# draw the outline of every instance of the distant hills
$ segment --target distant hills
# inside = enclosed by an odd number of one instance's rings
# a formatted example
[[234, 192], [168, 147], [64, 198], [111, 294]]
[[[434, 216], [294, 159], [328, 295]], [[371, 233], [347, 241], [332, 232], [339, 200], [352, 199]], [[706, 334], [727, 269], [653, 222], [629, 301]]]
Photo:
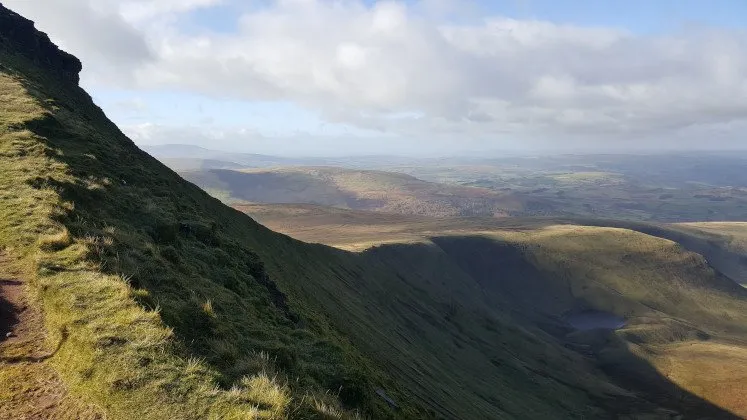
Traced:
[[[248, 169], [240, 170], [220, 169], [198, 170], [179, 170], [182, 176], [227, 203], [246, 202], [277, 203], [306, 203], [360, 210], [368, 210], [394, 213], [442, 217], [463, 216], [505, 216], [524, 211], [529, 200], [518, 195], [477, 187], [440, 184], [421, 180], [409, 175], [394, 172], [348, 169], [336, 167], [284, 167], [271, 169]], [[535, 207], [541, 200], [533, 200]]]
[[[249, 170], [199, 169], [194, 180], [231, 197], [242, 195], [320, 197], [339, 206], [374, 208], [379, 213], [297, 204], [285, 209], [239, 207], [283, 232], [276, 232], [206, 193], [139, 148], [114, 125], [78, 84], [81, 62], [60, 50], [28, 20], [0, 6], [0, 308], [0, 358], [0, 418], [134, 419], [419, 419], [726, 419], [747, 417], [747, 291], [717, 268], [729, 267], [729, 275], [743, 273], [745, 227], [732, 225], [688, 225], [677, 229], [695, 242], [671, 241], [659, 231], [602, 220], [563, 221], [546, 218], [494, 218], [494, 211], [529, 205], [511, 194], [475, 187], [447, 186], [400, 174], [323, 167]], [[484, 210], [492, 216], [479, 219], [448, 219], [388, 213], [468, 214]], [[582, 179], [561, 179], [584, 187], [610, 185], [606, 176], [588, 172]], [[223, 156], [195, 156], [192, 150], [177, 158], [246, 166]], [[315, 245], [292, 238], [295, 228], [306, 228]]]
[[[384, 167], [434, 161], [438, 159], [422, 159], [398, 156], [374, 155], [366, 156], [332, 157], [283, 157], [250, 153], [232, 152], [208, 149], [193, 145], [177, 144], [143, 146], [143, 150], [170, 166], [174, 163], [181, 163], [177, 166], [181, 169], [220, 169], [238, 166], [244, 168], [264, 168], [286, 166], [341, 166], [355, 168], [365, 168]], [[188, 161], [191, 165], [187, 165]]]
[[179, 144], [168, 144], [166, 145], [145, 146], [144, 150], [168, 165], [175, 168], [187, 170], [192, 169], [213, 169], [257, 167], [269, 167], [299, 164], [306, 161], [258, 154], [242, 153], [234, 153], [203, 148], [198, 146]]
[[[506, 216], [600, 217], [641, 221], [680, 222], [711, 221], [747, 221], [747, 155], [743, 152], [684, 153], [680, 154], [515, 156], [476, 158], [461, 157], [430, 159], [378, 156], [327, 158], [287, 158], [213, 151], [191, 146], [171, 145], [148, 149], [160, 160], [185, 177], [227, 203], [251, 201], [270, 203], [302, 203], [328, 205], [344, 208], [439, 216]], [[417, 178], [422, 186], [402, 181], [402, 173]], [[386, 185], [387, 191], [377, 190], [375, 185]], [[273, 187], [272, 194], [267, 191], [268, 181]], [[465, 195], [466, 187], [477, 187]]]

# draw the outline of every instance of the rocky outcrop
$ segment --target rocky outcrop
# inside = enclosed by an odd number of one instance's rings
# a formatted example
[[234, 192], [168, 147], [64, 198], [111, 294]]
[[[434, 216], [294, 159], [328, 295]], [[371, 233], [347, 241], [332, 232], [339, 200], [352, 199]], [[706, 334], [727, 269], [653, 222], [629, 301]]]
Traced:
[[62, 79], [78, 85], [79, 81], [79, 74], [82, 69], [82, 63], [74, 56], [59, 49], [49, 38], [46, 34], [35, 29], [33, 22], [6, 8], [0, 2], [0, 45], [14, 53], [28, 58], [41, 67], [46, 69]]

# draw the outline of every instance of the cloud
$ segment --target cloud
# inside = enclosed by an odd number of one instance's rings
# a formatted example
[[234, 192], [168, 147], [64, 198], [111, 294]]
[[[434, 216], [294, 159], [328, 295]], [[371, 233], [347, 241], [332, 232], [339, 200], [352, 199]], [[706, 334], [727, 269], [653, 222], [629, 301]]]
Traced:
[[119, 10], [124, 19], [131, 22], [142, 22], [163, 17], [170, 17], [176, 14], [189, 12], [196, 9], [207, 8], [222, 4], [224, 0], [130, 0], [120, 2]]
[[[236, 33], [188, 33], [179, 29], [179, 16], [189, 11], [218, 4], [213, 0], [103, 1], [63, 0], [64, 7], [17, 0], [8, 2], [66, 41], [95, 71], [97, 62], [121, 63], [127, 78], [137, 89], [174, 89], [220, 98], [289, 101], [318, 112], [326, 121], [373, 129], [422, 142], [448, 137], [457, 143], [467, 137], [495, 143], [508, 138], [537, 144], [569, 142], [575, 144], [655, 144], [665, 147], [691, 146], [694, 137], [718, 133], [720, 147], [744, 146], [738, 129], [747, 121], [747, 34], [739, 31], [695, 26], [673, 34], [641, 35], [614, 28], [566, 25], [536, 20], [520, 20], [501, 17], [447, 19], [456, 4], [448, 0], [430, 0], [413, 3], [382, 1], [367, 5], [361, 1], [275, 0], [239, 15]], [[79, 35], [78, 15], [105, 20], [98, 23], [102, 37], [92, 40]]]
[[224, 128], [193, 126], [182, 126], [178, 127], [151, 123], [144, 123], [140, 124], [122, 126], [122, 131], [137, 143], [146, 145], [167, 144], [212, 145], [211, 147], [219, 149], [228, 147], [233, 142], [240, 140], [244, 144], [259, 143], [271, 141], [254, 130], [243, 128]]
[[144, 35], [123, 19], [114, 7], [114, 2], [105, 0], [97, 3], [86, 0], [63, 0], [47, 1], [3, 0], [5, 5], [15, 11], [35, 21], [37, 29], [49, 34], [53, 41], [82, 60], [86, 69], [85, 75], [91, 76], [105, 83], [118, 82], [129, 77], [133, 68], [155, 58], [149, 49]]

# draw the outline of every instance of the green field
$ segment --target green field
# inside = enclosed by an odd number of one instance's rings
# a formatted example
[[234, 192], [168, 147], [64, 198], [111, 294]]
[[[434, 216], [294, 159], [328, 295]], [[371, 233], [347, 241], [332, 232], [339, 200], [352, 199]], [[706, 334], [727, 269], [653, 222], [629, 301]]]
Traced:
[[[679, 172], [657, 176], [658, 161], [654, 160], [648, 168], [594, 164], [595, 156], [576, 158], [587, 164], [554, 165], [544, 161], [525, 166], [503, 162], [480, 165], [469, 165], [445, 162], [425, 163], [421, 166], [387, 166], [382, 163], [371, 163], [369, 167], [384, 170], [369, 170], [332, 167], [299, 166], [255, 169], [219, 168], [185, 168], [169, 159], [165, 160], [186, 179], [196, 184], [227, 204], [246, 203], [276, 203], [313, 204], [348, 209], [440, 217], [486, 217], [587, 217], [656, 222], [747, 221], [747, 185], [741, 177], [727, 178], [729, 166], [721, 173], [718, 164], [720, 157], [704, 158], [712, 175], [705, 171], [703, 177], [692, 180]], [[677, 165], [687, 165], [687, 159], [660, 162], [664, 167], [685, 171]], [[701, 174], [698, 164], [692, 163], [692, 173]], [[340, 165], [355, 164], [354, 160], [341, 159]], [[613, 158], [624, 162], [630, 157], [622, 155]]]
[[668, 222], [727, 221], [747, 221], [747, 181], [743, 168], [747, 166], [747, 155], [737, 152], [732, 154], [646, 155], [586, 155], [578, 156], [570, 155], [530, 158], [505, 158], [473, 162], [435, 163], [412, 166], [383, 166], [386, 170], [406, 173], [428, 181], [452, 185], [464, 185], [484, 188], [521, 198], [524, 206], [509, 214], [516, 216], [598, 217], [638, 221]]

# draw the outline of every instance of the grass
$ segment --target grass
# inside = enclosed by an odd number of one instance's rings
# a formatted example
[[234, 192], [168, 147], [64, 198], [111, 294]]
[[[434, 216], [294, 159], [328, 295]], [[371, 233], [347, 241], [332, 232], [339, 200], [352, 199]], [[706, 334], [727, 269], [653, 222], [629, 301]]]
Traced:
[[[625, 383], [626, 387], [657, 395], [673, 395], [665, 404], [681, 408], [692, 404], [692, 398], [701, 398], [727, 408], [740, 415], [746, 415], [741, 396], [747, 390], [738, 370], [733, 378], [726, 377], [745, 352], [747, 300], [737, 286], [710, 267], [702, 256], [687, 251], [678, 243], [632, 230], [620, 228], [553, 224], [552, 220], [479, 221], [475, 220], [448, 221], [398, 217], [384, 230], [379, 225], [383, 216], [358, 212], [353, 214], [319, 207], [254, 205], [241, 207], [278, 229], [294, 236], [314, 239], [347, 249], [359, 249], [362, 255], [383, 257], [388, 264], [405, 268], [412, 275], [429, 265], [425, 256], [413, 252], [418, 247], [430, 249], [429, 254], [442, 256], [430, 263], [440, 271], [427, 274], [422, 287], [433, 293], [444, 286], [443, 294], [453, 293], [460, 274], [447, 270], [449, 260], [481, 285], [480, 293], [490, 306], [521, 314], [519, 318], [543, 325], [549, 331], [562, 331], [561, 327], [551, 323], [570, 312], [592, 309], [614, 312], [628, 321], [612, 342], [608, 337], [596, 357], [600, 367], [613, 371], [613, 376], [637, 375], [646, 379]], [[568, 339], [597, 347], [599, 338], [595, 336], [571, 335]], [[464, 294], [469, 280], [464, 278], [459, 290]], [[731, 391], [726, 393], [720, 383], [729, 384]], [[411, 244], [395, 246], [391, 242]], [[573, 369], [584, 370], [578, 364]]]
[[688, 229], [691, 232], [697, 232], [709, 239], [721, 241], [728, 249], [734, 252], [747, 255], [747, 223], [743, 222], [701, 222], [697, 223], [682, 223], [677, 226]]
[[[344, 384], [350, 371], [368, 366], [318, 315], [308, 315], [309, 330], [298, 331], [293, 322], [300, 316], [276, 304], [284, 299], [262, 268], [262, 263], [246, 244], [218, 230], [217, 223], [226, 226], [234, 223], [237, 215], [231, 212], [228, 220], [205, 219], [218, 204], [138, 150], [103, 115], [82, 90], [59, 81], [14, 54], [3, 51], [0, 72], [0, 200], [0, 242], [30, 277], [30, 291], [43, 309], [51, 343], [67, 338], [48, 364], [60, 373], [70, 392], [103, 409], [112, 419], [138, 415], [150, 418], [283, 418], [293, 411], [297, 417], [314, 416], [314, 408], [300, 405], [304, 395]], [[273, 378], [252, 370], [261, 351], [272, 354]], [[346, 403], [372, 411], [376, 404], [364, 396]], [[15, 367], [3, 366], [2, 375], [22, 378]], [[187, 233], [179, 232], [179, 223], [190, 225]]]
[[662, 372], [672, 381], [691, 393], [699, 395], [724, 407], [728, 407], [736, 414], [743, 416], [747, 415], [747, 399], [744, 393], [744, 385], [747, 380], [747, 348], [743, 345], [737, 345], [725, 343], [689, 342], [685, 343], [659, 347], [659, 353], [656, 357], [656, 364]]
[[[699, 324], [713, 334], [743, 334], [743, 301], [728, 292], [700, 258], [662, 240], [624, 230], [546, 226], [546, 221], [497, 229], [452, 226], [449, 239], [435, 234], [445, 222], [422, 222], [431, 232], [417, 240], [369, 248], [357, 253], [303, 243], [267, 229], [185, 181], [136, 147], [103, 114], [81, 89], [61, 81], [6, 49], [0, 49], [0, 243], [26, 272], [30, 291], [43, 311], [50, 343], [60, 349], [42, 365], [56, 370], [72, 396], [114, 418], [369, 418], [593, 418], [656, 413], [659, 407], [635, 395], [646, 388], [625, 389], [605, 375], [596, 360], [566, 348], [559, 315], [580, 305], [594, 305], [641, 319], [655, 317], [657, 329], [640, 322], [647, 332], [673, 331], [660, 314]], [[616, 355], [638, 363], [635, 374], [654, 368], [610, 337]], [[18, 373], [15, 366], [1, 365], [2, 378], [40, 378], [35, 372]], [[689, 408], [718, 411], [696, 398]], [[519, 301], [535, 298], [535, 305], [517, 306]], [[397, 233], [416, 236], [407, 226]]]
[[[416, 418], [467, 416], [500, 418], [524, 412], [540, 418], [562, 412], [573, 418], [600, 411], [587, 394], [556, 380], [535, 380], [522, 373], [525, 365], [540, 369], [539, 360], [555, 360], [565, 375], [586, 384], [597, 383], [591, 372], [574, 374], [573, 365], [584, 372], [583, 362], [557, 345], [538, 341], [532, 332], [511, 328], [497, 349], [486, 340], [499, 340], [501, 335], [483, 325], [502, 325], [489, 308], [460, 313], [459, 322], [445, 320], [443, 312], [453, 298], [441, 288], [434, 296], [422, 290], [429, 266], [410, 267], [407, 254], [398, 268], [389, 267], [382, 256], [341, 253], [331, 248], [303, 244], [268, 230], [186, 182], [138, 149], [114, 127], [78, 88], [61, 84], [22, 60], [4, 54], [0, 90], [3, 94], [0, 190], [4, 201], [0, 237], [10, 253], [25, 264], [52, 340], [68, 337], [48, 364], [60, 373], [71, 393], [103, 409], [109, 418], [254, 418], [361, 416]], [[375, 393], [382, 389], [397, 405], [396, 410]], [[461, 306], [476, 298], [473, 286]], [[490, 359], [507, 358], [500, 369]]]

